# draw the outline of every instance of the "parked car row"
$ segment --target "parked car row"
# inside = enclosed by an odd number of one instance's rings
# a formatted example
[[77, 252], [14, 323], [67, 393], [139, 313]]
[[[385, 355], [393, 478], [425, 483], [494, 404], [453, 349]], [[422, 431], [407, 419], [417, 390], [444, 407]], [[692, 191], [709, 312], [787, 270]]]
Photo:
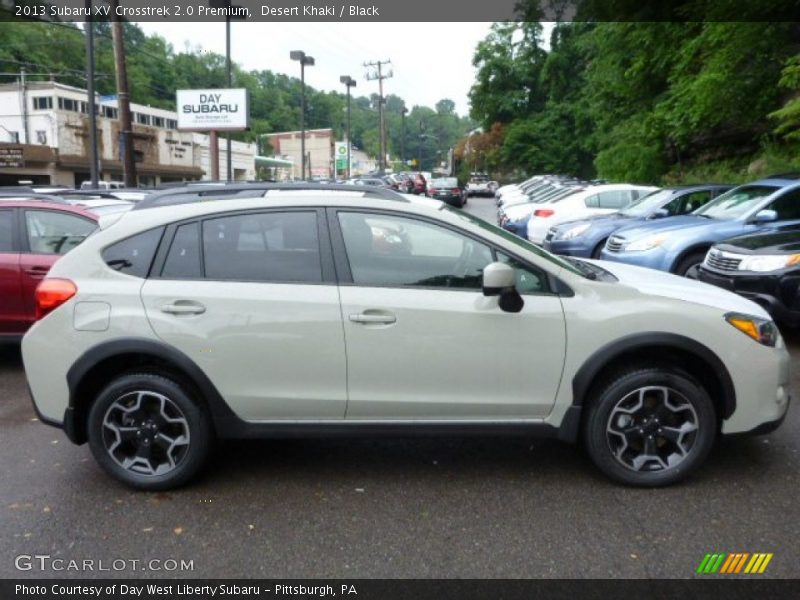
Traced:
[[789, 326], [800, 326], [800, 174], [783, 173], [738, 186], [727, 184], [701, 184], [658, 189], [620, 185], [593, 185], [557, 176], [539, 176], [515, 188], [505, 188], [498, 214], [499, 223], [508, 230], [558, 255], [592, 258], [650, 268], [693, 278], [736, 292], [762, 306], [778, 321]]

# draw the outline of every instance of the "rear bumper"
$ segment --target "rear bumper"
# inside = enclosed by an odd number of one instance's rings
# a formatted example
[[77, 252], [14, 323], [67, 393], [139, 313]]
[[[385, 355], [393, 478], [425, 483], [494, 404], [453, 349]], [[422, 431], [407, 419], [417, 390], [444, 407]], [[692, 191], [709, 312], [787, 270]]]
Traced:
[[62, 421], [58, 421], [44, 415], [40, 412], [29, 386], [28, 391], [34, 410], [39, 421], [47, 425], [63, 430], [69, 440], [76, 444], [81, 444], [86, 441], [78, 432], [76, 415], [74, 408], [70, 406], [65, 409]]

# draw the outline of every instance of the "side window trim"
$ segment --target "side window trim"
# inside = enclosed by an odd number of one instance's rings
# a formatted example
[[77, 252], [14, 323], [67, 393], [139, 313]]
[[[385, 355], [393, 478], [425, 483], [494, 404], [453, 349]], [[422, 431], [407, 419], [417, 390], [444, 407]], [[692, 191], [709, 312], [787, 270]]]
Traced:
[[[317, 230], [319, 238], [320, 258], [322, 273], [322, 282], [273, 282], [278, 283], [305, 285], [329, 285], [337, 283], [331, 242], [329, 238], [327, 225], [324, 221], [325, 217], [325, 209], [315, 206], [308, 207], [271, 207], [215, 213], [173, 222], [167, 225], [148, 277], [154, 279], [165, 279], [162, 274], [167, 257], [177, 231], [180, 226], [195, 223], [199, 225], [200, 263], [202, 275], [200, 281], [217, 281], [206, 277], [205, 249], [202, 238], [203, 225], [205, 221], [221, 218], [269, 213], [304, 212], [314, 213], [316, 218]], [[233, 280], [223, 280], [229, 282], [236, 282]], [[272, 283], [270, 282], [256, 282], [260, 283]]]
[[[498, 260], [497, 253], [500, 252], [518, 261], [527, 268], [535, 272], [541, 272], [548, 289], [540, 293], [529, 293], [525, 295], [559, 295], [553, 283], [556, 279], [555, 275], [548, 270], [534, 265], [514, 252], [470, 232], [462, 230], [450, 224], [425, 217], [421, 215], [411, 215], [390, 210], [350, 207], [330, 207], [326, 209], [330, 231], [339, 286], [355, 286], [347, 257], [345, 244], [338, 216], [339, 212], [349, 212], [363, 214], [371, 214], [418, 220], [447, 229], [455, 233], [471, 239], [488, 247], [494, 261]], [[444, 291], [474, 292], [475, 290], [460, 288], [448, 288], [417, 286], [396, 286], [370, 285], [361, 287], [371, 287], [407, 289], [433, 289]]]

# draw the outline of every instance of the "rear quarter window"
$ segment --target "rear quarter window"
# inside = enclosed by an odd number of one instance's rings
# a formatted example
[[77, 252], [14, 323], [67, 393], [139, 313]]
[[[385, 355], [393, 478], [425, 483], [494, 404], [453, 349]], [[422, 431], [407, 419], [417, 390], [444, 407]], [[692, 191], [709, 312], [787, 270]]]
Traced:
[[163, 233], [164, 228], [160, 227], [155, 229], [149, 230], [120, 241], [107, 247], [102, 253], [103, 259], [110, 268], [125, 274], [143, 278], [147, 276]]

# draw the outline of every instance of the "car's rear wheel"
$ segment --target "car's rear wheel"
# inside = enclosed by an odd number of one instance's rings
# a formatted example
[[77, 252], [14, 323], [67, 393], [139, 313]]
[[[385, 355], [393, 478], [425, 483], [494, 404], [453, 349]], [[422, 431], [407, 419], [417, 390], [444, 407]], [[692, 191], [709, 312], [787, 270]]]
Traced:
[[212, 438], [210, 422], [205, 410], [191, 398], [180, 384], [169, 378], [152, 373], [135, 373], [122, 376], [110, 383], [98, 396], [89, 414], [88, 433], [90, 448], [98, 464], [113, 477], [132, 487], [148, 490], [162, 490], [177, 487], [189, 481], [204, 464]]
[[694, 267], [703, 263], [706, 254], [705, 250], [700, 252], [694, 252], [682, 258], [675, 269], [675, 273], [681, 276], [686, 276], [689, 271]]
[[706, 458], [713, 444], [717, 429], [717, 420], [713, 404], [706, 390], [687, 373], [668, 366], [629, 369], [619, 372], [599, 385], [589, 407], [584, 429], [584, 438], [588, 452], [594, 463], [609, 477], [624, 484], [639, 486], [660, 486], [672, 484], [682, 479], [698, 468]]

